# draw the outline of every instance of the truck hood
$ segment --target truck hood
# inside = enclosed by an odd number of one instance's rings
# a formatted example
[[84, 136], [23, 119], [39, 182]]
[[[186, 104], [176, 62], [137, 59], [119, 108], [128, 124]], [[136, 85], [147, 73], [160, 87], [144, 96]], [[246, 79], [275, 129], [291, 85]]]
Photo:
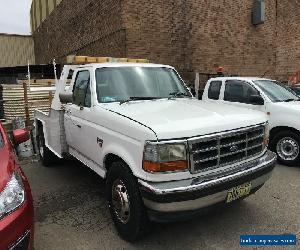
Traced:
[[292, 110], [298, 112], [296, 111], [300, 111], [300, 101], [295, 101], [291, 102], [282, 102], [274, 103], [275, 105], [284, 109], [290, 109], [292, 112]]
[[264, 113], [243, 108], [235, 107], [228, 105], [219, 104], [187, 98], [179, 98], [175, 99], [162, 99], [150, 101], [134, 101], [122, 104], [117, 103], [103, 104], [101, 106], [111, 111], [127, 117], [144, 125], [150, 128], [156, 133], [158, 140], [186, 138], [204, 135], [219, 132], [231, 130], [266, 122], [266, 117]]

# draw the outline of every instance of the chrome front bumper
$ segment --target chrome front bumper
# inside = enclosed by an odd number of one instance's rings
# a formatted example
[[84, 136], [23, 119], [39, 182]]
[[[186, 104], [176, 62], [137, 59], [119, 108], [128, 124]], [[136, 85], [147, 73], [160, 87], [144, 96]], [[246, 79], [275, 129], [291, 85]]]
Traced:
[[251, 188], [253, 192], [257, 191], [270, 177], [276, 161], [276, 155], [268, 150], [265, 154], [258, 158], [249, 162], [236, 166], [235, 165], [235, 170], [224, 174], [218, 172], [218, 177], [214, 176], [209, 177], [194, 178], [186, 180], [156, 183], [139, 180], [140, 189], [144, 203], [149, 210], [164, 213], [184, 212], [188, 211], [197, 210], [220, 203], [225, 202], [228, 191], [231, 188], [245, 183], [251, 181]]

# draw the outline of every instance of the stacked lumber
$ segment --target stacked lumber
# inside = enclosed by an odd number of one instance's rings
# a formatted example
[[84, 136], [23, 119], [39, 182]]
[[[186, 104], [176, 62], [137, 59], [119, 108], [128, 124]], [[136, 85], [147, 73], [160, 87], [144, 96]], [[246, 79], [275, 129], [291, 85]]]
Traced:
[[[53, 94], [51, 91], [47, 92], [30, 92], [28, 81], [19, 81], [18, 80], [19, 84], [7, 84], [2, 85], [3, 87], [4, 114], [6, 120], [10, 121], [17, 117], [25, 117], [28, 123], [28, 120], [32, 121], [34, 116], [34, 110], [37, 109], [41, 110], [45, 112], [49, 112], [49, 110], [53, 96]], [[37, 79], [35, 80], [31, 80], [30, 87], [46, 87], [55, 85], [55, 79]]]

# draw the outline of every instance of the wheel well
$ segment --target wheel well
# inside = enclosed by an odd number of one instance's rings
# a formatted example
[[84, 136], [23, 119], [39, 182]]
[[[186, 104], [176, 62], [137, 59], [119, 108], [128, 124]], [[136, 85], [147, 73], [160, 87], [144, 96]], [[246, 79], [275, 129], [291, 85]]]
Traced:
[[43, 127], [43, 125], [41, 121], [40, 120], [36, 120], [37, 131], [38, 133], [39, 129]]
[[104, 161], [104, 167], [108, 170], [110, 168], [112, 163], [118, 161], [122, 161], [126, 163], [127, 164], [122, 158], [114, 154], [110, 153], [111, 154], [106, 155]]
[[284, 126], [280, 126], [278, 127], [272, 128], [270, 132], [270, 139], [272, 140], [273, 137], [278, 133], [284, 131], [291, 131], [299, 135], [300, 137], [300, 131], [297, 130], [297, 129], [290, 127]]

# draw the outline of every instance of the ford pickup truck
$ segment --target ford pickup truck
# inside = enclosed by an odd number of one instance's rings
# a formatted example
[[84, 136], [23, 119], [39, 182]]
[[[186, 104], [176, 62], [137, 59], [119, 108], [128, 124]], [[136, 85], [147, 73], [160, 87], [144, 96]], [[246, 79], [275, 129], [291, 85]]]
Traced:
[[[242, 199], [260, 189], [269, 178], [275, 165], [276, 155], [267, 150], [269, 131], [266, 115], [260, 112], [231, 106], [199, 101], [193, 98], [187, 87], [175, 69], [171, 66], [147, 63], [112, 62], [88, 63], [80, 65], [65, 65], [60, 78], [56, 85], [56, 90], [49, 114], [37, 110], [35, 114], [35, 123], [40, 155], [44, 165], [49, 166], [55, 162], [55, 158], [62, 158], [71, 155], [93, 170], [106, 181], [106, 195], [112, 219], [120, 236], [129, 241], [134, 241], [147, 232], [151, 221], [163, 222], [192, 218], [206, 210]], [[73, 74], [70, 86], [66, 86], [67, 78]]]
[[279, 82], [273, 80], [267, 79], [248, 77], [224, 77], [222, 78], [214, 78], [209, 80], [205, 88], [203, 95], [203, 100], [209, 101], [213, 103], [221, 105], [228, 104], [235, 106], [242, 107], [263, 112], [267, 114], [270, 126], [270, 149], [278, 154], [278, 160], [283, 164], [291, 166], [299, 165], [300, 161], [300, 125], [299, 121], [300, 111], [300, 97], [287, 87]]

